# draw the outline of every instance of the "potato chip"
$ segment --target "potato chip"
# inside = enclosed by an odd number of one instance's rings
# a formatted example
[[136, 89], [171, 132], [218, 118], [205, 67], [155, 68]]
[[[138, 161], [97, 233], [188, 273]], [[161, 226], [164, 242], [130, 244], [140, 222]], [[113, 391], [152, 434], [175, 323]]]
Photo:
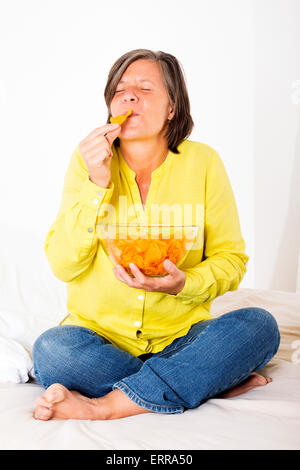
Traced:
[[114, 117], [112, 115], [110, 118], [110, 122], [113, 123], [118, 123], [119, 125], [123, 124], [123, 123], [127, 118], [129, 116], [132, 114], [132, 110], [130, 108], [126, 114], [122, 114]]

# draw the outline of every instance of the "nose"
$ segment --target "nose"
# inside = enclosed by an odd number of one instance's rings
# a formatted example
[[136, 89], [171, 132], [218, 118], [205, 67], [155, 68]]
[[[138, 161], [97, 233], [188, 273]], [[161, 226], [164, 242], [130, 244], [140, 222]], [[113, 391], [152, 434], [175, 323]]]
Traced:
[[127, 90], [126, 94], [125, 92], [122, 98], [122, 101], [126, 103], [126, 102], [130, 101], [131, 102], [137, 102], [138, 100], [137, 96], [135, 94], [132, 90]]

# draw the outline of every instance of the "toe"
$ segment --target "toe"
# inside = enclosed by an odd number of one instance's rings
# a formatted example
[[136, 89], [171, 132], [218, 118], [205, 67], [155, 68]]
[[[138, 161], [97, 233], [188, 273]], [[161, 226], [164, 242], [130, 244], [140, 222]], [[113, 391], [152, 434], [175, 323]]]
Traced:
[[62, 401], [65, 399], [66, 393], [68, 391], [63, 385], [59, 384], [51, 384], [47, 389], [43, 396], [44, 399], [50, 403], [57, 403]]
[[46, 407], [41, 406], [37, 407], [34, 413], [34, 417], [35, 419], [44, 420], [49, 420], [51, 417], [53, 413], [51, 409], [50, 409]]
[[45, 396], [41, 396], [36, 399], [36, 406], [38, 407], [42, 406], [43, 407], [51, 408], [53, 406], [52, 403], [48, 402], [44, 397]]
[[259, 377], [258, 377], [257, 381], [259, 385], [266, 385], [267, 383], [267, 379], [265, 377], [261, 376]]
[[257, 373], [253, 373], [249, 376], [251, 377], [251, 382], [255, 385], [266, 385], [268, 383], [267, 378]]

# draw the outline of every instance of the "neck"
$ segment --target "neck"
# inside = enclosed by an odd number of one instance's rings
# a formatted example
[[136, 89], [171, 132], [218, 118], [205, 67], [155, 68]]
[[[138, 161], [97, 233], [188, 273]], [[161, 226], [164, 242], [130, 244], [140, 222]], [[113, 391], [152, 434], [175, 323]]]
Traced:
[[150, 177], [152, 172], [161, 165], [166, 158], [169, 151], [166, 139], [162, 140], [148, 141], [120, 141], [120, 148], [123, 156], [126, 162], [129, 166], [136, 174], [136, 179], [146, 179]]

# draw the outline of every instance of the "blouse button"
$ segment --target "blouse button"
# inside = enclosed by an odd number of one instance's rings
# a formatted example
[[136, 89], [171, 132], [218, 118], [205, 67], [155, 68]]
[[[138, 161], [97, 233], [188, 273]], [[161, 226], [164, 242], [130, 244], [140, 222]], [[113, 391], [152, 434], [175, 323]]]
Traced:
[[137, 327], [140, 327], [142, 323], [139, 321], [135, 321], [134, 325]]
[[142, 295], [138, 295], [138, 300], [144, 300], [144, 296]]

